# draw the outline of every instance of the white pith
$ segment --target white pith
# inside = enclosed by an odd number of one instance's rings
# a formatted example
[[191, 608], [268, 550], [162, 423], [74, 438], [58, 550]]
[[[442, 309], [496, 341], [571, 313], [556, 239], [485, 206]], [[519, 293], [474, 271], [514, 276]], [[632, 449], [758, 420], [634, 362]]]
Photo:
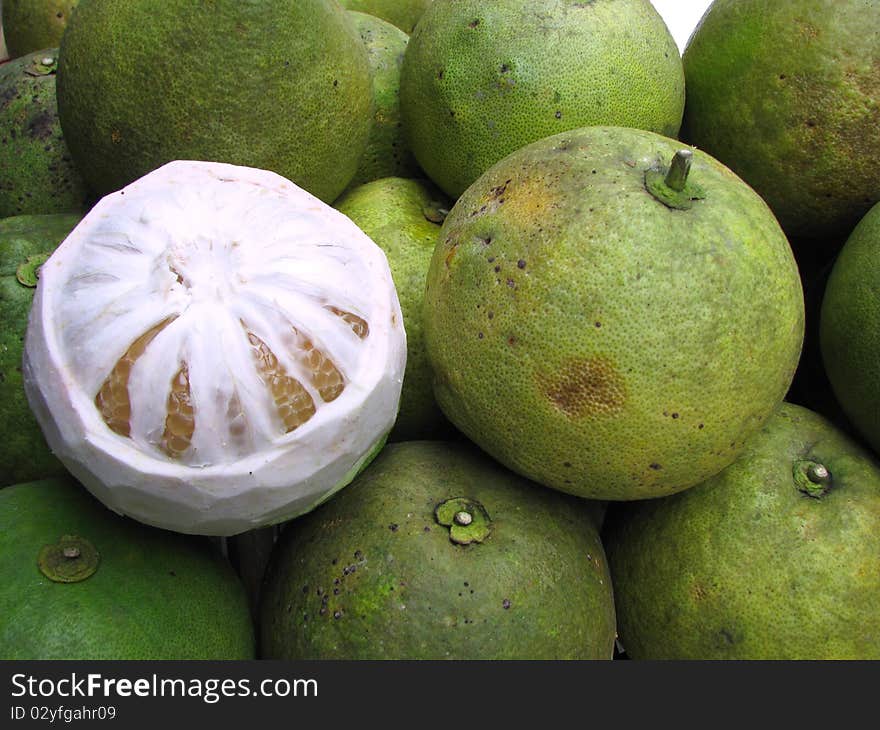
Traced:
[[[384, 254], [353, 222], [277, 174], [219, 163], [174, 162], [100, 201], [42, 267], [26, 339], [24, 369], [27, 396], [52, 448], [72, 472], [108, 506], [150, 524], [186, 532], [231, 534], [301, 514], [343, 484], [359, 461], [383, 438], [395, 420], [405, 359], [405, 338], [398, 301]], [[317, 412], [305, 423], [287, 434], [255, 365], [247, 332], [265, 341], [282, 366], [310, 392]], [[132, 407], [130, 438], [110, 431], [95, 404], [95, 397], [111, 370], [136, 338], [171, 317], [133, 366], [127, 388]], [[160, 449], [170, 382], [184, 361], [188, 367], [195, 422], [190, 449], [176, 460]], [[345, 388], [335, 400], [324, 403], [295, 355], [303, 335], [332, 360], [344, 378]], [[369, 324], [369, 335], [361, 339], [330, 306], [355, 314]], [[246, 425], [244, 437], [231, 435], [229, 414], [239, 408]]]

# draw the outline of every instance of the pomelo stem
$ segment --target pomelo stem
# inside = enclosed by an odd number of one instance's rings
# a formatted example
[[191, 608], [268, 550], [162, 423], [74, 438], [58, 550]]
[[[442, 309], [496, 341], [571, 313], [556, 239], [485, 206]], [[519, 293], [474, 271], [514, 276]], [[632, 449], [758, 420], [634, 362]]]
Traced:
[[821, 464], [812, 464], [807, 471], [807, 475], [810, 480], [811, 481], [817, 484], [824, 484], [829, 480], [830, 474], [826, 467]]
[[688, 177], [693, 155], [692, 151], [688, 149], [680, 149], [674, 155], [670, 167], [665, 177], [664, 181], [667, 186], [673, 190], [680, 192], [684, 189]]

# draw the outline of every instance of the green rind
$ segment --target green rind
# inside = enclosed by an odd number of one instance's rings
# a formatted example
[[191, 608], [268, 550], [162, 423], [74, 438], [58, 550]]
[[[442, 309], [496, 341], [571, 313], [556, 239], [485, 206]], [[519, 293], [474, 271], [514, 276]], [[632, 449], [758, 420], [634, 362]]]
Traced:
[[728, 465], [784, 397], [798, 362], [804, 328], [804, 303], [798, 271], [787, 240], [763, 200], [719, 162], [695, 149], [689, 181], [706, 192], [688, 211], [670, 209], [644, 188], [644, 173], [682, 147], [677, 141], [634, 129], [591, 127], [553, 136], [525, 147], [494, 166], [464, 193], [446, 219], [426, 279], [424, 335], [438, 403], [453, 425], [506, 466], [544, 485], [585, 497], [616, 500], [663, 496], [695, 485]]
[[221, 0], [214, 2], [81, 0], [63, 38], [58, 73], [58, 102], [60, 118], [73, 158], [92, 186], [102, 194], [113, 191], [171, 160], [186, 159], [228, 162], [278, 172], [326, 202], [334, 200], [353, 177], [367, 141], [372, 117], [371, 82], [366, 50], [345, 10], [329, 0], [282, 0], [270, 3]]
[[769, 2], [762, 0], [716, 0], [698, 26], [683, 55], [688, 97], [681, 137], [722, 161], [741, 176], [765, 199], [790, 237], [826, 247], [847, 234], [880, 196], [880, 177], [877, 173], [876, 150], [880, 149], [880, 8], [877, 2], [808, 0]]
[[[767, 660], [880, 659], [880, 616], [876, 609], [880, 596], [880, 468], [873, 457], [815, 413], [786, 402], [751, 440], [738, 460], [714, 478], [686, 492], [668, 498], [616, 506], [609, 514], [604, 535], [614, 582], [621, 643], [633, 659], [714, 659]], [[832, 475], [829, 491], [817, 498], [804, 495], [793, 477], [793, 464], [804, 458], [824, 464]]]
[[436, 404], [431, 383], [432, 378], [423, 338], [422, 310], [427, 272], [434, 249], [439, 239], [440, 225], [427, 219], [424, 212], [427, 205], [447, 209], [451, 206], [444, 195], [427, 181], [398, 178], [385, 178], [368, 183], [348, 192], [336, 202], [335, 207], [363, 230], [386, 254], [401, 306], [407, 338], [407, 360], [398, 416], [390, 436], [391, 441], [400, 441], [442, 437], [450, 434], [451, 428]]
[[423, 170], [452, 198], [456, 198], [491, 165], [530, 142], [575, 127], [605, 124], [642, 128], [672, 136], [678, 133], [684, 107], [684, 75], [677, 45], [649, 0], [596, 0], [589, 2], [530, 0], [487, 3], [479, 0], [434, 3], [423, 16], [408, 45], [401, 77], [401, 112], [406, 138]]
[[374, 109], [373, 120], [367, 146], [354, 177], [348, 187], [349, 190], [367, 182], [387, 177], [416, 177], [419, 172], [418, 166], [403, 137], [399, 105], [400, 71], [408, 38], [404, 32], [384, 20], [359, 12], [350, 12], [350, 16], [366, 46], [371, 71]]
[[[202, 659], [223, 660], [255, 658], [254, 633], [244, 590], [233, 570], [208, 541], [146, 527], [107, 510], [74, 481], [55, 479], [11, 486], [0, 491], [0, 573], [4, 578], [0, 594], [0, 655], [1, 659], [154, 660]], [[36, 561], [43, 545], [55, 543], [63, 534], [84, 537], [99, 551], [98, 570], [84, 581], [68, 584], [54, 583], [41, 574]]]
[[835, 396], [847, 416], [876, 452], [880, 453], [880, 331], [880, 203], [866, 214], [853, 231], [834, 263], [822, 301], [819, 332], [822, 360]]
[[33, 256], [51, 253], [81, 219], [77, 214], [56, 214], [41, 216], [18, 216], [0, 220], [0, 323], [0, 410], [0, 487], [33, 480], [63, 475], [67, 472], [62, 465], [51, 453], [27, 403], [23, 385], [21, 367], [23, 344], [30, 309], [35, 289], [21, 284], [16, 276], [21, 263]]
[[90, 196], [86, 184], [73, 163], [59, 123], [56, 99], [56, 75], [50, 68], [34, 65], [46, 58], [58, 59], [58, 48], [47, 48], [0, 65], [0, 219], [16, 215], [86, 212]]
[[[261, 656], [268, 659], [611, 659], [615, 631], [613, 600], [602, 547], [590, 517], [578, 501], [544, 490], [511, 474], [468, 446], [435, 442], [411, 442], [388, 445], [377, 460], [338, 496], [314, 512], [289, 524], [277, 544], [267, 572], [261, 604]], [[448, 528], [437, 524], [434, 514], [437, 503], [461, 495], [480, 502], [492, 517], [492, 532], [484, 542], [463, 546], [450, 541]]]
[[43, 49], [58, 47], [70, 16], [79, 0], [3, 0], [0, 4], [2, 8], [2, 29], [10, 57], [15, 58]]

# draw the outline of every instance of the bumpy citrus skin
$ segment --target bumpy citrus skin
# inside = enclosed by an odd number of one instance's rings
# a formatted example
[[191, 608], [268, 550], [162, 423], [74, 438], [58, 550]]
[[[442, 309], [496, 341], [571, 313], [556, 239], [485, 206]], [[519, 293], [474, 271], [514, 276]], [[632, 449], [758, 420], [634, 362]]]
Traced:
[[699, 25], [683, 55], [687, 86], [687, 104], [681, 137], [719, 159], [744, 178], [770, 205], [788, 235], [820, 242], [846, 235], [874, 202], [880, 200], [880, 178], [876, 170], [876, 150], [880, 149], [880, 6], [877, 2], [808, 0], [769, 3], [761, 0], [716, 0]]
[[[0, 491], [0, 569], [4, 578], [0, 593], [0, 656], [4, 659], [215, 659], [255, 659], [253, 630], [244, 589], [230, 565], [202, 538], [191, 538], [147, 527], [109, 511], [71, 479], [54, 479], [12, 486]], [[79, 583], [56, 583], [44, 576], [37, 565], [41, 547], [56, 543], [64, 534], [85, 538], [100, 554], [96, 572]]]
[[28, 405], [23, 387], [21, 367], [24, 337], [34, 291], [29, 272], [54, 250], [81, 219], [76, 214], [56, 214], [41, 216], [15, 216], [0, 221], [0, 352], [0, 461], [0, 487], [66, 473], [62, 465], [52, 454]]
[[351, 10], [369, 14], [382, 19], [396, 26], [409, 35], [425, 11], [433, 2], [433, 0], [340, 0], [340, 5]]
[[834, 393], [846, 415], [875, 450], [880, 452], [880, 311], [880, 297], [880, 204], [876, 204], [857, 225], [835, 261], [823, 296], [819, 333], [823, 363]]
[[350, 191], [337, 201], [335, 207], [358, 225], [385, 253], [388, 259], [401, 307], [407, 339], [407, 358], [398, 416], [390, 440], [408, 440], [434, 438], [449, 432], [449, 425], [436, 403], [432, 390], [431, 373], [423, 338], [422, 312], [427, 271], [440, 233], [443, 212], [451, 206], [444, 195], [427, 181], [391, 177], [371, 182]]
[[58, 103], [61, 122], [75, 162], [100, 195], [114, 191], [166, 162], [181, 159], [228, 162], [277, 172], [328, 203], [338, 196], [352, 178], [367, 141], [371, 120], [371, 85], [366, 50], [344, 9], [326, 0], [285, 0], [266, 4], [224, 0], [208, 3], [180, 0], [158, 3], [151, 0], [82, 0], [63, 38], [58, 74]]
[[[785, 403], [750, 441], [738, 460], [715, 477], [687, 492], [664, 499], [614, 506], [609, 515], [604, 535], [615, 588], [621, 641], [632, 658], [728, 659], [880, 659], [880, 617], [876, 609], [880, 595], [880, 468], [874, 458], [823, 418], [803, 408]], [[809, 496], [802, 469], [812, 463], [822, 464], [830, 474], [826, 493]]]
[[526, 144], [543, 137], [580, 126], [606, 124], [643, 128], [674, 137], [678, 133], [684, 106], [684, 77], [678, 49], [664, 22], [647, 0], [596, 0], [589, 2], [531, 0], [488, 3], [475, 0], [435, 3], [425, 14], [408, 45], [401, 80], [401, 108], [405, 135], [421, 167], [454, 199], [493, 163]]
[[41, 49], [56, 48], [59, 44], [71, 14], [79, 0], [3, 0], [2, 5], [3, 32], [10, 57], [15, 58]]
[[349, 189], [373, 180], [391, 176], [405, 177], [418, 176], [419, 168], [403, 137], [399, 106], [400, 71], [408, 38], [404, 32], [390, 23], [365, 13], [351, 11], [350, 15], [367, 49], [372, 78], [374, 109], [372, 126], [367, 145]]
[[90, 196], [85, 183], [72, 161], [58, 118], [55, 72], [58, 56], [58, 48], [48, 48], [10, 61], [0, 67], [0, 218], [20, 215], [77, 212], [85, 211]]
[[[540, 488], [505, 470], [468, 445], [426, 441], [390, 444], [353, 484], [313, 514], [289, 524], [275, 548], [261, 596], [261, 654], [264, 658], [407, 659], [611, 659], [615, 633], [613, 600], [604, 553], [586, 504]], [[481, 543], [453, 544], [449, 527], [437, 523], [436, 505], [459, 496], [477, 501], [490, 516], [490, 532]]]
[[689, 180], [706, 194], [688, 210], [670, 209], [645, 189], [645, 172], [659, 163], [667, 164], [681, 144], [646, 131], [595, 126], [558, 135], [531, 144], [498, 163], [464, 193], [446, 219], [426, 281], [424, 335], [435, 378], [435, 394], [443, 411], [459, 429], [508, 467], [543, 484], [581, 496], [616, 500], [662, 496], [690, 487], [727, 466], [784, 397], [797, 364], [804, 329], [802, 288], [790, 247], [769, 210], [754, 192], [720, 163], [695, 150]]

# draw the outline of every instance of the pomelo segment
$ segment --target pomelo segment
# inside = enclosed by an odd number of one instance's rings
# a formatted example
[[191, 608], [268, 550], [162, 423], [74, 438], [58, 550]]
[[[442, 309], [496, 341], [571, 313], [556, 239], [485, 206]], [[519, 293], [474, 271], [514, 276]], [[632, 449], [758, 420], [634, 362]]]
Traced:
[[291, 182], [271, 172], [218, 163], [176, 161], [102, 200], [43, 265], [25, 342], [24, 377], [28, 399], [54, 453], [99, 499], [112, 508], [149, 524], [188, 533], [228, 535], [298, 516], [348, 482], [367, 455], [374, 452], [395, 421], [406, 356], [404, 321], [384, 253], [349, 220]]

